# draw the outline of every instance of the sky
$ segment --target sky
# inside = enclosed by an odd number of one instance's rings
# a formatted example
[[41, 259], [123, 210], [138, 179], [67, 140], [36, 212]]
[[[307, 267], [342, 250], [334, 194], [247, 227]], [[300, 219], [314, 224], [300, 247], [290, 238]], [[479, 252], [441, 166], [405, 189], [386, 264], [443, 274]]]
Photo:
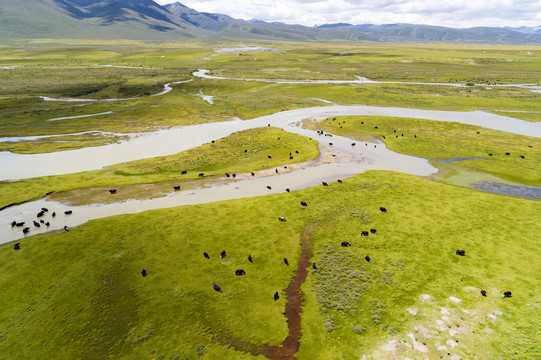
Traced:
[[507, 26], [516, 27], [523, 26], [536, 27], [541, 26], [541, 0], [154, 0], [162, 5], [178, 1], [187, 6], [201, 12], [219, 13], [246, 20], [256, 19], [271, 22], [280, 22], [310, 26], [332, 23], [372, 24], [409, 23], [454, 27], [495, 26], [500, 27]]

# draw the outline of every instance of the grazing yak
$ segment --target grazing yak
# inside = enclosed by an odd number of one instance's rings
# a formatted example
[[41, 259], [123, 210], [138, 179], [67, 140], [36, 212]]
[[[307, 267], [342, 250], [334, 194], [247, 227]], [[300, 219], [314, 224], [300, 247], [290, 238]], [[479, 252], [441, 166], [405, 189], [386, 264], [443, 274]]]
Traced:
[[33, 221], [34, 226], [36, 227], [40, 227], [40, 223], [39, 223], [35, 221]]
[[524, 155], [520, 155], [520, 158], [524, 159], [526, 157]]
[[502, 297], [507, 298], [511, 297], [512, 296], [512, 292], [510, 291], [505, 291], [502, 296]]
[[290, 193], [290, 189], [288, 188], [286, 188], [286, 192]]
[[356, 144], [357, 143], [352, 143], [351, 146], [355, 146]]
[[11, 227], [15, 227], [17, 224], [17, 222], [16, 221], [12, 221], [11, 223]]
[[188, 171], [184, 170], [182, 172], [181, 170], [181, 175], [184, 175], [188, 173], [186, 172]]
[[180, 186], [176, 185], [178, 186], [175, 186], [173, 187], [175, 191], [176, 191], [180, 190]]
[[222, 291], [221, 287], [218, 285], [214, 283], [213, 285], [213, 289], [216, 291], [221, 293]]
[[64, 212], [65, 215], [69, 215], [72, 214], [72, 210], [69, 210]]
[[296, 152], [294, 153], [299, 154], [299, 151], [297, 150], [294, 151]]
[[141, 272], [142, 276], [145, 277], [147, 276], [147, 272], [146, 269], [143, 268]]
[[253, 261], [253, 259], [251, 255], [248, 255], [248, 260], [251, 264]]
[[25, 222], [19, 222], [15, 224], [17, 225], [15, 226], [19, 227], [23, 227], [25, 224]]
[[224, 258], [226, 256], [226, 252], [227, 251], [223, 250], [220, 255], [220, 258]]
[[465, 250], [456, 250], [455, 254], [461, 256], [465, 256]]
[[371, 230], [370, 228], [370, 231], [372, 234], [376, 234], [377, 232], [377, 230], [372, 228]]
[[308, 206], [306, 202], [304, 201], [302, 201], [300, 202], [302, 206]]
[[235, 271], [235, 275], [239, 276], [244, 275], [246, 274], [244, 270], [243, 269], [239, 269]]
[[510, 155], [510, 153], [508, 152], [506, 152], [505, 155]]
[[485, 297], [487, 296], [487, 292], [485, 290], [481, 290], [481, 294], [484, 298]]
[[229, 179], [230, 175], [229, 173], [225, 173], [226, 177], [228, 177]]
[[14, 250], [20, 250], [20, 243], [16, 243], [14, 246]]
[[70, 231], [69, 230], [68, 226], [64, 226], [64, 230], [66, 231]]
[[45, 222], [42, 218], [40, 221], [41, 224], [45, 224]]
[[44, 214], [44, 212], [42, 211], [38, 213], [37, 216], [38, 218], [43, 216]]
[[203, 253], [203, 254], [205, 258], [210, 259], [209, 254], [206, 252]]
[[48, 212], [49, 210], [48, 209], [43, 207], [43, 208], [40, 209], [44, 212]]
[[341, 184], [343, 183], [343, 181], [339, 179], [336, 181]]
[[23, 234], [27, 234], [30, 230], [30, 228], [29, 227], [25, 227], [23, 230]]
[[351, 245], [350, 243], [346, 241], [342, 241], [341, 244], [342, 247], [350, 247]]
[[115, 189], [114, 189], [107, 190], [111, 193], [109, 194], [116, 194], [117, 192], [117, 190]]
[[251, 176], [255, 176], [255, 173], [253, 172], [251, 172]]
[[371, 260], [369, 256], [367, 255], [366, 254], [365, 259], [366, 261], [370, 263], [371, 263]]
[[286, 222], [287, 221], [285, 217], [281, 216], [278, 217], [279, 221], [284, 222]]
[[361, 234], [363, 236], [369, 236], [369, 232], [367, 231], [362, 231]]
[[277, 301], [279, 299], [279, 295], [278, 291], [276, 292], [275, 293], [273, 299], [273, 301]]
[[317, 269], [316, 263], [314, 261], [312, 264], [312, 267], [314, 270]]
[[324, 182], [322, 182], [323, 187], [324, 186], [328, 186], [328, 183]]
[[380, 211], [385, 213], [386, 211], [387, 213], [387, 209], [384, 207], [380, 207]]
[[289, 264], [287, 258], [283, 257], [285, 258], [283, 260], [285, 264], [289, 266]]
[[204, 175], [204, 173], [199, 173], [198, 175], [199, 177], [203, 177]]
[[268, 158], [271, 159], [273, 157], [270, 155], [268, 155]]

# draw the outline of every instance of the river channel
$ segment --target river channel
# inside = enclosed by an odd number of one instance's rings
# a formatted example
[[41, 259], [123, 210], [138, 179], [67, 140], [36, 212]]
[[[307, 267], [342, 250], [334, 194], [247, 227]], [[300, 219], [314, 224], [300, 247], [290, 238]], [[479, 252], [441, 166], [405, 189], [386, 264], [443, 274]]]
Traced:
[[[391, 170], [413, 175], [426, 176], [438, 171], [425, 159], [399, 154], [388, 149], [381, 143], [359, 143], [352, 147], [354, 140], [336, 135], [332, 137], [320, 136], [314, 131], [305, 129], [300, 126], [303, 120], [348, 115], [375, 115], [425, 119], [439, 121], [451, 121], [541, 138], [541, 124], [502, 116], [481, 111], [462, 112], [426, 110], [392, 107], [330, 105], [284, 111], [248, 120], [235, 119], [228, 121], [175, 128], [151, 133], [137, 134], [120, 143], [61, 152], [41, 154], [16, 154], [8, 152], [0, 152], [0, 180], [15, 180], [41, 176], [65, 174], [100, 169], [106, 166], [123, 162], [173, 154], [196, 147], [238, 131], [267, 126], [274, 126], [289, 132], [307, 136], [326, 146], [332, 141], [332, 147], [338, 151], [351, 155], [348, 162], [312, 165], [291, 172], [267, 177], [256, 177], [198, 189], [175, 192], [163, 197], [146, 200], [135, 200], [103, 205], [69, 206], [44, 199], [6, 208], [0, 212], [0, 244], [23, 238], [21, 228], [8, 226], [12, 221], [25, 222], [31, 229], [29, 235], [76, 226], [91, 220], [116, 215], [134, 213], [155, 209], [266, 195], [284, 192], [286, 188], [296, 190], [339, 179], [344, 179], [368, 170]], [[32, 223], [43, 206], [51, 210], [42, 217], [50, 226], [33, 227]], [[72, 215], [63, 215], [66, 210], [72, 210]], [[51, 215], [53, 210], [58, 215], [53, 219]]]

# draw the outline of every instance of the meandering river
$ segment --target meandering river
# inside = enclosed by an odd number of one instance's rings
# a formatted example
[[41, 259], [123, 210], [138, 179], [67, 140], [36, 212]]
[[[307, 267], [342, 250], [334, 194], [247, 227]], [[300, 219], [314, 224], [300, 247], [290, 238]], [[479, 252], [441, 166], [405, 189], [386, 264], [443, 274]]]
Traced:
[[[383, 143], [358, 144], [351, 147], [352, 140], [342, 136], [325, 137], [299, 126], [302, 121], [307, 119], [351, 115], [375, 115], [425, 119], [439, 121], [450, 121], [479, 126], [507, 132], [541, 138], [541, 124], [502, 116], [481, 111], [461, 112], [411, 109], [407, 108], [366, 106], [345, 106], [333, 105], [284, 111], [248, 120], [235, 120], [181, 127], [150, 133], [138, 134], [121, 143], [61, 152], [41, 154], [16, 154], [8, 152], [0, 152], [0, 180], [14, 180], [41, 176], [65, 174], [100, 169], [109, 165], [134, 160], [169, 155], [193, 148], [238, 131], [267, 126], [279, 127], [286, 131], [306, 136], [326, 145], [332, 141], [334, 149], [351, 155], [352, 160], [342, 163], [321, 164], [270, 177], [257, 177], [199, 189], [172, 193], [164, 197], [146, 200], [136, 200], [110, 204], [72, 207], [44, 199], [7, 208], [0, 212], [0, 243], [9, 242], [23, 237], [21, 228], [8, 226], [13, 221], [23, 221], [32, 229], [28, 235], [80, 225], [90, 220], [115, 215], [134, 213], [155, 209], [241, 198], [284, 192], [286, 188], [294, 190], [349, 177], [371, 169], [396, 171], [409, 174], [425, 176], [438, 171], [425, 159], [399, 154], [387, 149]], [[51, 209], [43, 218], [50, 226], [33, 227], [32, 222], [42, 207]], [[63, 215], [67, 209], [74, 211], [72, 215]], [[53, 210], [58, 214], [55, 218], [50, 217]], [[166, 85], [164, 92], [170, 91], [170, 86]]]

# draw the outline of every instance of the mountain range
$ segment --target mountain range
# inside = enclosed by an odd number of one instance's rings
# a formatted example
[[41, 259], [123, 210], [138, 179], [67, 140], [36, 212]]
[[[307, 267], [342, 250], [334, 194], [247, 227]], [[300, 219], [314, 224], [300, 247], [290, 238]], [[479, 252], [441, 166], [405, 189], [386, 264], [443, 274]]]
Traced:
[[465, 29], [409, 24], [397, 24], [375, 25], [371, 24], [355, 25], [342, 23], [321, 25], [316, 27], [311, 27], [253, 20], [249, 21], [233, 18], [227, 15], [202, 12], [192, 9], [178, 2], [162, 6], [151, 0], [0, 0], [0, 40], [44, 38], [129, 39], [144, 40], [183, 40], [191, 38], [244, 39], [257, 39], [303, 41], [337, 41], [415, 42], [510, 44], [541, 44], [541, 27], [532, 28], [526, 27], [513, 28], [489, 27], [477, 27]]

